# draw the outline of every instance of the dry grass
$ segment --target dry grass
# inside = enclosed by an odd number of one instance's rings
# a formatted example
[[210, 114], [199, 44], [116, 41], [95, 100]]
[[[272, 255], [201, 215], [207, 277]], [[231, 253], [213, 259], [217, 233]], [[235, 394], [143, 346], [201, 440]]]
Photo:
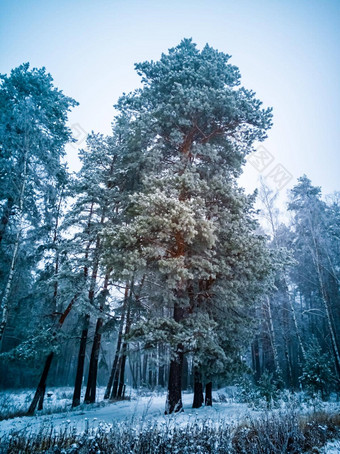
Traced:
[[231, 426], [225, 423], [218, 424], [207, 421], [196, 421], [183, 426], [176, 425], [175, 419], [170, 418], [162, 424], [155, 421], [109, 425], [105, 424], [100, 425], [98, 429], [88, 429], [84, 434], [77, 434], [75, 430], [69, 427], [57, 431], [52, 427], [42, 429], [39, 434], [28, 434], [22, 431], [3, 438], [0, 442], [0, 454], [34, 453], [75, 454], [95, 453], [126, 454], [229, 454], [292, 454], [312, 452], [317, 453], [322, 446], [329, 440], [340, 436], [340, 415], [323, 411], [303, 416], [297, 414], [295, 410], [284, 412], [268, 412], [257, 418], [236, 426]]

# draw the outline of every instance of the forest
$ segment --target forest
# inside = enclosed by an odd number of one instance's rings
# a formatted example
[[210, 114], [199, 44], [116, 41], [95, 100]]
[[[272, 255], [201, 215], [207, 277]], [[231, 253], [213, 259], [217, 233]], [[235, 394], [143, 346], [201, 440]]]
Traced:
[[[269, 135], [274, 113], [259, 100], [254, 91], [243, 87], [239, 69], [230, 63], [230, 56], [207, 45], [200, 51], [191, 39], [185, 39], [158, 59], [134, 65], [142, 85], [131, 93], [123, 93], [117, 102], [110, 136], [92, 131], [78, 150], [81, 167], [78, 173], [69, 172], [65, 147], [69, 142], [78, 147], [67, 118], [78, 103], [54, 85], [52, 77], [44, 68], [33, 68], [26, 62], [0, 78], [0, 388], [3, 393], [15, 393], [21, 389], [33, 390], [19, 413], [0, 412], [2, 418], [42, 414], [51, 388], [65, 387], [69, 389], [68, 411], [85, 410], [100, 402], [112, 403], [131, 399], [131, 393], [162, 393], [162, 414], [171, 415], [183, 413], [183, 393], [190, 393], [191, 407], [197, 410], [216, 405], [213, 393], [223, 388], [236, 389], [243, 402], [264, 402], [266, 409], [275, 408], [275, 402], [284, 395], [302, 395], [309, 402], [335, 401], [340, 397], [340, 191], [327, 195], [304, 174], [289, 192], [285, 208], [278, 201], [279, 193], [262, 180], [257, 191], [249, 196], [238, 182], [248, 158]], [[238, 450], [234, 452], [303, 452], [298, 450], [258, 451]], [[230, 451], [149, 451], [138, 452], [226, 452]]]

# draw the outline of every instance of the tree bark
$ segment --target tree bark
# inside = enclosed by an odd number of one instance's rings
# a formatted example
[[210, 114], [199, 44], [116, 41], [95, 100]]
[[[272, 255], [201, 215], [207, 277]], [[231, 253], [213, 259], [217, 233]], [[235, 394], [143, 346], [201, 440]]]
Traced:
[[[46, 359], [43, 371], [32, 402], [26, 415], [33, 415], [37, 405], [40, 399], [43, 398], [46, 386], [46, 382], [54, 354], [53, 350], [49, 354]], [[52, 337], [55, 337], [57, 335], [57, 331], [60, 330], [72, 308], [78, 297], [80, 293], [77, 293], [73, 298], [61, 316], [58, 323], [57, 330], [53, 331]]]
[[102, 326], [103, 322], [103, 318], [98, 318], [96, 326], [93, 344], [91, 353], [88, 378], [87, 385], [84, 402], [88, 404], [95, 402], [96, 392], [96, 386], [98, 366], [98, 362], [99, 354], [101, 339], [101, 334], [100, 330]]
[[203, 393], [203, 387], [202, 382], [201, 375], [197, 367], [195, 367], [194, 370], [194, 396], [192, 408], [200, 408], [202, 405], [204, 400]]
[[260, 359], [259, 344], [258, 335], [256, 335], [252, 344], [252, 355], [253, 369], [255, 373], [255, 381], [257, 384], [259, 380], [261, 375], [261, 368]]
[[[87, 385], [84, 402], [87, 403], [94, 403], [96, 395], [96, 387], [98, 367], [98, 363], [101, 340], [101, 330], [103, 323], [103, 317], [98, 317], [96, 325], [94, 339], [92, 347], [89, 368], [88, 380]], [[102, 297], [99, 309], [101, 313], [103, 310], [105, 301], [108, 289], [109, 273], [107, 273], [105, 277], [104, 283], [102, 291]], [[94, 296], [94, 286], [90, 291], [90, 300], [93, 304]], [[97, 265], [97, 269], [95, 270], [95, 274], [94, 278], [95, 280], [97, 275], [98, 263]]]
[[[116, 376], [118, 363], [120, 355], [122, 341], [124, 325], [125, 321], [125, 313], [128, 295], [128, 290], [129, 288], [127, 284], [125, 288], [125, 289], [123, 309], [121, 318], [119, 331], [118, 336], [115, 356], [110, 375], [108, 383], [106, 389], [104, 397], [104, 399], [109, 399], [115, 376]], [[112, 395], [111, 398], [113, 398]]]
[[[183, 411], [182, 394], [182, 379], [183, 357], [184, 357], [182, 344], [178, 344], [174, 356], [170, 362], [169, 377], [167, 397], [165, 410], [165, 414], [170, 414], [174, 412], [178, 412]], [[177, 323], [182, 320], [184, 315], [184, 310], [175, 302], [174, 311], [174, 319]]]
[[[121, 399], [123, 395], [124, 386], [125, 370], [126, 363], [127, 347], [127, 343], [125, 340], [122, 347], [122, 355], [120, 364], [119, 377], [119, 383], [117, 395], [118, 398]], [[125, 337], [129, 334], [130, 330], [131, 320], [131, 303], [133, 288], [133, 281], [131, 284], [130, 294], [128, 299], [128, 303], [126, 319], [125, 333]]]
[[[46, 360], [42, 374], [36, 391], [30, 406], [28, 410], [27, 415], [33, 415], [38, 403], [43, 400], [43, 397], [45, 392], [46, 386], [46, 382], [54, 354], [54, 352], [50, 352]], [[42, 409], [42, 402], [41, 402], [40, 406]]]
[[207, 384], [206, 382], [205, 393], [205, 406], [212, 406], [212, 382], [208, 382]]
[[88, 313], [84, 317], [83, 327], [81, 337], [78, 356], [77, 369], [73, 396], [72, 407], [80, 406], [81, 395], [81, 391], [83, 376], [84, 367], [86, 351], [86, 346], [89, 326], [90, 316]]

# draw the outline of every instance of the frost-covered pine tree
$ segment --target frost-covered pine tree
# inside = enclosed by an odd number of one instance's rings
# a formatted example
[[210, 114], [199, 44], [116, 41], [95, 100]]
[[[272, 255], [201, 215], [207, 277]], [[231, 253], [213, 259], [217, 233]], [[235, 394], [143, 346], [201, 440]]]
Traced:
[[0, 231], [1, 254], [3, 258], [1, 269], [2, 273], [0, 285], [1, 305], [0, 340], [2, 339], [11, 309], [11, 302], [15, 299], [14, 284], [20, 270], [19, 264], [22, 250], [31, 258], [31, 262], [21, 263], [21, 268], [26, 274], [31, 272], [32, 257], [36, 264], [43, 257], [37, 253], [38, 246], [43, 246], [48, 242], [53, 244], [53, 233], [58, 215], [58, 206], [61, 189], [65, 180], [66, 170], [62, 162], [65, 144], [71, 140], [71, 131], [66, 125], [68, 113], [77, 103], [53, 86], [53, 78], [43, 69], [30, 69], [28, 62], [12, 70], [9, 76], [1, 74], [0, 83]]
[[339, 225], [339, 206], [335, 203], [329, 205], [321, 199], [321, 189], [312, 185], [310, 180], [305, 176], [298, 179], [298, 184], [292, 189], [290, 201], [288, 208], [293, 214], [293, 226], [291, 238], [296, 264], [292, 270], [291, 276], [304, 300], [306, 312], [310, 317], [310, 328], [314, 332], [316, 325], [315, 316], [320, 315], [324, 318], [324, 323], [317, 321], [318, 332], [321, 328], [322, 335], [318, 340], [322, 347], [331, 351], [339, 386], [340, 380], [340, 331], [339, 327], [340, 315], [339, 305], [340, 301], [339, 280], [339, 243], [338, 239]]
[[[155, 62], [136, 64], [137, 73], [142, 76], [143, 88], [121, 98], [117, 106], [121, 118], [128, 119], [129, 131], [126, 137], [126, 152], [138, 171], [138, 187], [130, 196], [123, 224], [106, 228], [106, 263], [120, 272], [120, 278], [147, 276], [149, 316], [139, 327], [140, 335], [148, 333], [148, 341], [161, 340], [171, 345], [171, 356], [166, 413], [182, 410], [181, 381], [184, 353], [193, 352], [198, 356], [197, 346], [201, 341], [204, 350], [206, 330], [200, 331], [200, 320], [205, 320], [205, 326], [213, 328], [219, 316], [212, 307], [219, 307], [225, 314], [242, 306], [251, 304], [268, 269], [263, 241], [255, 235], [251, 212], [251, 202], [237, 186], [236, 181], [247, 154], [252, 151], [254, 142], [263, 140], [271, 123], [271, 109], [262, 109], [253, 92], [240, 87], [240, 75], [237, 68], [229, 64], [229, 56], [206, 45], [201, 52], [190, 39], [186, 39]], [[162, 317], [156, 317], [160, 307], [164, 309]]]

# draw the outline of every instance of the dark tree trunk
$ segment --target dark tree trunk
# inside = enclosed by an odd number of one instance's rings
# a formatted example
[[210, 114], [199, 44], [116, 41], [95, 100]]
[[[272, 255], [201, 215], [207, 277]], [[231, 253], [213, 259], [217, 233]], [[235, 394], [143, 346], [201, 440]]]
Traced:
[[46, 389], [46, 385], [44, 385], [42, 390], [38, 405], [38, 410], [42, 410], [43, 408], [44, 398]]
[[[125, 370], [126, 363], [127, 347], [127, 343], [125, 340], [122, 347], [122, 355], [120, 364], [119, 379], [119, 385], [118, 390], [117, 397], [121, 399], [123, 395], [124, 386]], [[126, 336], [129, 334], [130, 330], [130, 326], [131, 322], [130, 318], [131, 310], [131, 302], [133, 287], [133, 283], [132, 283], [130, 291], [130, 295], [128, 301], [128, 305], [126, 318], [125, 335]]]
[[[38, 403], [41, 398], [43, 400], [46, 384], [46, 382], [52, 361], [55, 352], [51, 351], [46, 359], [44, 368], [41, 377], [31, 404], [27, 413], [27, 415], [33, 415]], [[73, 306], [79, 295], [80, 294], [76, 294], [66, 309], [61, 316], [59, 320], [57, 328], [60, 329], [65, 321]], [[52, 339], [57, 335], [57, 330], [52, 334]]]
[[178, 345], [176, 356], [176, 358], [172, 359], [170, 363], [169, 378], [167, 398], [166, 405], [165, 414], [170, 414], [174, 412], [178, 412], [183, 411], [182, 396], [181, 392], [182, 390], [182, 371], [183, 359], [182, 346]]
[[[117, 365], [114, 376], [112, 390], [111, 395], [111, 399], [115, 399], [122, 396], [123, 387], [124, 383], [125, 365], [126, 361], [126, 353], [127, 345], [124, 341], [121, 351], [118, 352], [118, 345], [117, 348], [117, 353], [119, 356], [117, 363]], [[128, 334], [130, 326], [130, 313], [129, 298], [128, 294], [129, 288], [127, 284], [125, 291], [125, 307], [127, 306], [126, 322], [125, 331], [125, 335]]]
[[42, 406], [43, 399], [46, 387], [46, 382], [52, 361], [54, 354], [54, 352], [50, 352], [45, 362], [44, 368], [37, 388], [34, 397], [28, 410], [27, 415], [33, 415], [36, 408], [39, 402], [41, 401], [40, 405]]
[[[184, 357], [182, 344], [179, 344], [176, 349], [175, 356], [170, 362], [169, 377], [167, 399], [166, 403], [165, 414], [170, 414], [176, 412], [183, 411], [182, 396], [182, 379], [183, 359]], [[177, 323], [182, 320], [184, 316], [184, 309], [175, 302], [174, 311], [174, 319]]]
[[119, 379], [119, 383], [117, 395], [117, 398], [120, 399], [122, 398], [124, 386], [125, 369], [126, 363], [126, 355], [127, 347], [125, 343], [124, 343], [122, 351], [122, 355], [120, 367]]
[[200, 408], [202, 405], [204, 400], [203, 395], [203, 387], [201, 379], [201, 375], [197, 367], [195, 367], [194, 372], [194, 398], [192, 408]]
[[252, 344], [252, 359], [254, 374], [255, 381], [257, 384], [259, 380], [261, 375], [260, 356], [259, 347], [258, 336], [255, 336], [255, 338]]
[[[120, 357], [121, 348], [123, 333], [125, 318], [125, 313], [126, 305], [128, 294], [128, 286], [126, 286], [125, 291], [124, 304], [121, 319], [120, 326], [117, 343], [115, 356], [110, 375], [108, 383], [106, 389], [104, 397], [104, 399], [109, 399], [111, 391], [115, 377], [117, 374], [119, 357]], [[112, 395], [111, 398], [113, 398]]]
[[[119, 358], [120, 348], [118, 351], [118, 345], [117, 347], [116, 354], [115, 356], [113, 365], [111, 371], [108, 384], [105, 392], [104, 399], [115, 398], [114, 395], [115, 397], [117, 393], [118, 383], [118, 377], [117, 379], [118, 369]], [[111, 392], [111, 397], [110, 395]]]
[[117, 367], [115, 373], [113, 383], [112, 390], [110, 398], [112, 400], [117, 398], [119, 382], [119, 376], [121, 368], [122, 357], [120, 354], [118, 361]]
[[205, 393], [205, 405], [208, 406], [212, 406], [212, 382], [208, 382], [207, 384], [206, 382]]
[[96, 395], [96, 387], [98, 366], [98, 362], [99, 354], [101, 339], [101, 332], [100, 332], [103, 322], [103, 318], [98, 318], [96, 325], [96, 328], [91, 353], [88, 378], [87, 385], [84, 402], [87, 403], [94, 403]]
[[118, 335], [118, 339], [115, 356], [110, 375], [108, 383], [106, 389], [104, 397], [104, 399], [109, 399], [114, 380], [117, 370], [117, 366], [118, 364], [121, 347], [122, 337], [122, 324]]
[[[101, 330], [103, 323], [103, 318], [99, 317], [97, 320], [94, 337], [91, 353], [88, 378], [87, 385], [84, 402], [87, 403], [94, 403], [96, 394], [96, 387], [98, 368], [98, 363], [101, 341]], [[103, 287], [100, 298], [99, 309], [101, 313], [103, 311], [104, 305], [108, 291], [109, 271], [106, 272], [105, 278]], [[94, 299], [94, 287], [97, 275], [98, 265], [98, 261], [94, 268], [92, 278], [92, 284], [89, 294], [89, 300], [93, 305]], [[97, 243], [99, 249], [99, 240]]]
[[77, 369], [73, 396], [72, 407], [80, 406], [81, 395], [81, 391], [84, 369], [85, 357], [88, 332], [90, 318], [90, 314], [86, 314], [84, 318], [83, 327], [80, 343], [78, 356]]

